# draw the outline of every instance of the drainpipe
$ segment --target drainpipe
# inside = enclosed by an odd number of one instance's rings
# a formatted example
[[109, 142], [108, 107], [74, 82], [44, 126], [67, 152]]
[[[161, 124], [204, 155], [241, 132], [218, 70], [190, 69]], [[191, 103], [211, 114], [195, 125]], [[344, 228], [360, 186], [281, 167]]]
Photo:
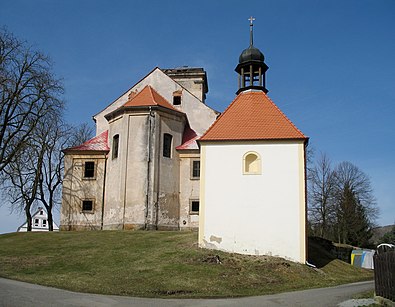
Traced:
[[155, 224], [155, 229], [158, 230], [158, 226], [159, 216], [158, 218], [159, 210], [159, 199], [160, 179], [160, 174], [161, 156], [162, 152], [160, 151], [161, 145], [160, 147], [161, 141], [161, 126], [159, 121], [158, 132], [157, 134], [156, 132], [157, 138], [157, 142], [159, 142], [159, 146], [156, 146], [157, 149], [158, 147], [157, 156], [157, 180], [156, 185], [157, 183], [156, 192], [156, 198], [155, 207], [156, 211]]
[[72, 195], [71, 191], [73, 191], [74, 173], [74, 158], [71, 158], [71, 178], [69, 196], [68, 213], [68, 231], [70, 231], [72, 230], [71, 219], [72, 199]]
[[145, 219], [145, 229], [149, 228], [148, 227], [148, 223], [149, 205], [149, 190], [151, 183], [150, 177], [150, 173], [151, 167], [150, 168], [151, 158], [151, 143], [152, 123], [152, 118], [155, 118], [155, 114], [152, 112], [152, 108], [150, 106], [149, 108], [148, 123], [149, 127], [148, 132], [147, 153], [148, 153], [147, 162], [147, 167], [146, 188], [146, 198]]
[[104, 218], [104, 208], [105, 192], [106, 178], [107, 162], [108, 158], [108, 154], [107, 153], [104, 157], [104, 170], [103, 187], [102, 200], [101, 217], [101, 230], [103, 230]]
[[127, 184], [128, 164], [128, 157], [129, 149], [128, 151], [129, 146], [130, 128], [130, 116], [128, 116], [127, 123], [126, 147], [125, 162], [125, 175], [124, 192], [124, 196], [123, 203], [124, 201], [123, 208], [123, 212], [122, 229], [125, 230], [125, 223], [126, 203], [126, 194]]

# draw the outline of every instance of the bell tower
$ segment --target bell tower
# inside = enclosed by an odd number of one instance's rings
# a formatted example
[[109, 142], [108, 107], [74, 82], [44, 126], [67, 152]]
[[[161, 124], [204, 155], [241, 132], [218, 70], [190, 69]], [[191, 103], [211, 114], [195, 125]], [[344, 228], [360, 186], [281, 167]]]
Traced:
[[262, 90], [263, 92], [267, 93], [268, 91], [265, 86], [265, 73], [269, 67], [264, 63], [264, 56], [262, 52], [257, 48], [253, 46], [253, 21], [256, 19], [251, 16], [249, 19], [250, 23], [250, 46], [242, 52], [239, 58], [239, 63], [235, 69], [235, 70], [239, 75], [239, 88], [236, 94], [238, 94], [243, 91], [250, 89]]

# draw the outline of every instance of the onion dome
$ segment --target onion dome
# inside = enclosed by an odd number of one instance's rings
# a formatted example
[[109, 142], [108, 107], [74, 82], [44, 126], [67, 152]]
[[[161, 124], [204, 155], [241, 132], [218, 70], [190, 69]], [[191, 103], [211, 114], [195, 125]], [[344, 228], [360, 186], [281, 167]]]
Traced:
[[264, 56], [262, 52], [257, 48], [251, 45], [246, 49], [245, 50], [244, 49], [239, 58], [239, 64], [252, 61], [264, 62]]

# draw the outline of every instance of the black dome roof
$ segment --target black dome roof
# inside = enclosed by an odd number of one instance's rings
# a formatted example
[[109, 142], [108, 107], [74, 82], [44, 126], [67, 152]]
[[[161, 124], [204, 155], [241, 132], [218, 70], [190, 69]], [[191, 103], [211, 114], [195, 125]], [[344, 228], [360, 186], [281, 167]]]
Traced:
[[248, 47], [250, 48], [244, 49], [239, 58], [239, 64], [251, 61], [256, 61], [263, 62], [264, 60], [264, 56], [262, 52], [257, 48], [256, 48], [252, 45]]

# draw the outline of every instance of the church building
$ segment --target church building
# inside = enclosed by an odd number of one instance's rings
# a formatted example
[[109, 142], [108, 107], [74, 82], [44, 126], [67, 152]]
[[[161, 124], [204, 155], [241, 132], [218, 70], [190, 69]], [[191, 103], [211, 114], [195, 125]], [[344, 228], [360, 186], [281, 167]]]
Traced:
[[171, 69], [156, 68], [104, 109], [94, 116], [97, 136], [81, 145], [65, 149], [65, 169], [60, 230], [141, 229], [170, 230], [199, 229], [199, 246], [214, 249], [244, 254], [280, 256], [303, 264], [306, 260], [306, 210], [305, 151], [308, 139], [281, 111], [267, 95], [265, 76], [268, 67], [260, 50], [253, 46], [253, 26], [251, 18], [250, 31], [250, 46], [241, 53], [236, 70], [239, 76], [239, 86], [236, 98], [221, 115], [204, 103], [208, 87], [206, 72], [201, 68], [182, 67]]
[[173, 69], [163, 69], [156, 68], [103, 110], [94, 116], [97, 136], [81, 145], [65, 150], [65, 168], [61, 214], [61, 230], [137, 229], [148, 229], [171, 230], [198, 228], [199, 206], [200, 152], [196, 141], [210, 126], [220, 114], [205, 104], [205, 98], [208, 88], [206, 72], [201, 68], [180, 67]]

